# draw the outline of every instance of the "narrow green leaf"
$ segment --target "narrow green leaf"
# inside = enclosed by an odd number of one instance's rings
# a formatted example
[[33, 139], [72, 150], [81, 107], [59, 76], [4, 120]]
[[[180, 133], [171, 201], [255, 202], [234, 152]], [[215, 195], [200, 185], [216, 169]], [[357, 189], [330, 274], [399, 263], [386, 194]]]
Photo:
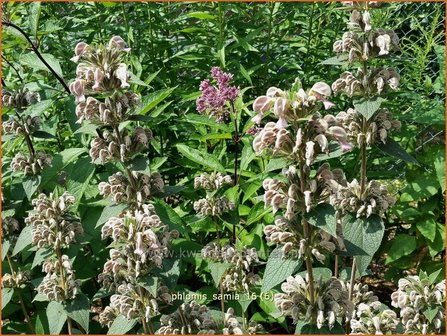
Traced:
[[172, 94], [172, 92], [177, 88], [175, 87], [173, 88], [165, 89], [153, 92], [142, 98], [141, 107], [135, 111], [135, 114], [140, 115], [138, 114], [144, 115], [146, 114], [152, 109]]
[[212, 15], [208, 12], [203, 12], [198, 11], [194, 12], [191, 12], [186, 14], [190, 17], [195, 18], [203, 20], [211, 20], [216, 18], [216, 16], [214, 15]]
[[2, 311], [10, 301], [12, 298], [14, 293], [14, 289], [13, 288], [9, 288], [5, 287], [6, 288], [2, 288]]
[[[24, 53], [20, 58], [20, 62], [24, 65], [36, 70], [42, 70], [50, 72], [49, 68], [39, 59], [35, 53]], [[53, 55], [49, 54], [41, 54], [44, 59], [59, 76], [63, 77], [62, 69], [58, 60]]]
[[437, 152], [439, 153], [434, 159], [434, 164], [438, 180], [443, 192], [445, 192], [446, 188], [446, 169], [445, 154], [444, 150]]
[[176, 146], [179, 151], [186, 157], [190, 160], [208, 168], [222, 172], [225, 172], [225, 169], [222, 164], [218, 161], [216, 157], [212, 155], [207, 153], [203, 153], [196, 149], [191, 148], [183, 144], [177, 144]]
[[38, 24], [40, 16], [41, 10], [41, 2], [34, 2], [30, 4], [29, 11], [29, 21], [30, 31], [32, 36], [35, 37], [37, 36]]
[[385, 153], [391, 156], [412, 164], [419, 165], [419, 164], [416, 159], [409, 154], [401, 147], [399, 143], [395, 141], [391, 138], [387, 138], [385, 145], [381, 142], [376, 146]]
[[10, 247], [11, 247], [11, 242], [9, 240], [6, 240], [2, 241], [2, 262], [6, 256], [8, 252]]

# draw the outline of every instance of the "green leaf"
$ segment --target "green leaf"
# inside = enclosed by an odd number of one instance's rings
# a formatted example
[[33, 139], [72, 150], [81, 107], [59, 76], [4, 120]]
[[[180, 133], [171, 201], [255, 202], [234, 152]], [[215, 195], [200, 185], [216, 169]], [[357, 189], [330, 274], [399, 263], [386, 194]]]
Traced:
[[382, 102], [383, 102], [383, 99], [379, 97], [375, 97], [373, 98], [368, 100], [364, 99], [360, 100], [361, 101], [354, 102], [354, 108], [368, 120], [371, 118], [380, 107]]
[[162, 265], [162, 269], [156, 269], [154, 272], [155, 275], [159, 276], [165, 285], [170, 288], [174, 288], [176, 285], [178, 278], [180, 274], [180, 262], [182, 262], [178, 259], [171, 258], [169, 259], [163, 259]]
[[436, 236], [437, 223], [435, 219], [432, 217], [427, 217], [429, 218], [425, 218], [417, 220], [415, 222], [417, 230], [427, 239], [433, 242]]
[[222, 68], [224, 68], [226, 67], [225, 52], [225, 46], [223, 46], [217, 51], [216, 55], [217, 59], [221, 62]]
[[216, 18], [216, 16], [214, 15], [212, 15], [208, 12], [202, 12], [196, 11], [198, 12], [190, 12], [186, 14], [190, 17], [199, 19], [204, 20], [211, 20]]
[[92, 299], [92, 301], [93, 301], [110, 296], [111, 295], [115, 293], [112, 291], [108, 291], [104, 288], [100, 288], [95, 294]]
[[43, 139], [57, 139], [57, 137], [55, 135], [51, 134], [48, 132], [40, 130], [33, 132], [32, 135], [33, 137]]
[[113, 204], [115, 205], [105, 206], [103, 210], [100, 217], [97, 222], [95, 228], [99, 227], [100, 226], [106, 222], [112, 217], [115, 217], [122, 213], [127, 208], [127, 204]]
[[211, 275], [214, 281], [216, 287], [219, 288], [220, 282], [222, 278], [222, 277], [230, 266], [233, 264], [229, 263], [219, 263], [209, 262], [208, 265]]
[[32, 241], [32, 227], [30, 226], [25, 226], [22, 230], [13, 249], [12, 256], [14, 256], [23, 250], [27, 247], [31, 245]]
[[41, 11], [41, 2], [32, 2], [34, 3], [30, 4], [29, 11], [29, 22], [31, 35], [36, 38], [37, 32], [38, 24]]
[[309, 212], [304, 215], [304, 217], [308, 222], [308, 223], [325, 231], [334, 237], [337, 237], [336, 226], [336, 211], [331, 205], [322, 203], [318, 205], [313, 209]]
[[[23, 54], [20, 58], [20, 62], [24, 65], [28, 66], [33, 69], [38, 70], [43, 70], [49, 72], [51, 72], [47, 66], [39, 59], [35, 53], [31, 52], [32, 53], [27, 53]], [[53, 55], [49, 54], [41, 54], [45, 60], [53, 69], [57, 74], [63, 78], [62, 70], [59, 62]]]
[[46, 312], [49, 324], [49, 330], [50, 334], [60, 334], [61, 331], [67, 319], [67, 314], [62, 304], [56, 301], [50, 301], [47, 307]]
[[345, 334], [345, 331], [338, 321], [336, 322], [332, 328], [333, 329], [329, 329], [327, 326], [323, 326], [319, 329], [316, 325], [309, 323], [304, 323], [300, 321], [302, 323], [298, 323], [297, 326], [295, 330], [295, 334], [312, 335], [323, 335], [336, 334], [340, 335]]
[[446, 188], [446, 170], [445, 153], [444, 151], [440, 151], [437, 153], [439, 153], [434, 159], [434, 164], [439, 183], [441, 187], [443, 192], [445, 192]]
[[298, 271], [302, 264], [302, 260], [298, 259], [297, 260], [291, 259], [283, 259], [283, 252], [281, 247], [277, 247], [271, 253], [267, 261], [266, 268], [263, 276], [262, 283], [261, 292], [266, 292], [286, 280], [288, 276], [295, 274]]
[[385, 153], [393, 157], [397, 158], [406, 162], [414, 164], [419, 166], [419, 164], [415, 158], [409, 154], [401, 147], [399, 143], [395, 141], [391, 138], [387, 138], [386, 142], [385, 144], [381, 142], [376, 146]]
[[42, 187], [45, 187], [47, 183], [57, 180], [56, 179], [57, 174], [65, 168], [69, 164], [73, 161], [80, 157], [81, 155], [87, 151], [86, 148], [69, 148], [53, 156], [52, 166], [45, 169], [42, 173]]
[[2, 262], [6, 256], [8, 252], [10, 247], [11, 247], [11, 242], [9, 240], [6, 240], [2, 241]]
[[197, 163], [205, 167], [222, 172], [225, 172], [225, 169], [215, 156], [207, 153], [203, 153], [196, 149], [191, 148], [183, 144], [177, 144], [176, 146], [180, 153], [181, 153], [187, 158], [192, 161]]
[[431, 323], [438, 313], [441, 307], [438, 305], [431, 305], [422, 311], [424, 316], [428, 319], [429, 323]]
[[243, 293], [242, 295], [241, 293], [238, 301], [243, 311], [246, 312], [249, 306], [249, 305], [255, 300], [248, 294]]
[[89, 324], [90, 304], [89, 300], [87, 296], [81, 293], [76, 296], [76, 298], [70, 301], [66, 305], [66, 311], [69, 317], [71, 318], [81, 326], [88, 335], [89, 331]]
[[144, 288], [155, 298], [157, 297], [158, 282], [158, 278], [148, 275], [147, 275], [143, 277], [145, 278], [138, 278], [137, 283], [139, 285]]
[[385, 263], [388, 264], [392, 262], [410, 254], [415, 250], [417, 246], [415, 237], [405, 234], [400, 234], [393, 238], [392, 244], [388, 252], [388, 255]]
[[12, 298], [14, 293], [14, 289], [13, 288], [9, 288], [3, 287], [1, 293], [2, 291], [2, 311], [10, 301]]
[[439, 183], [431, 176], [423, 175], [421, 174], [417, 179], [405, 187], [402, 192], [400, 199], [401, 202], [408, 202], [420, 200], [437, 194], [439, 187]]
[[240, 169], [241, 171], [246, 170], [251, 162], [256, 156], [251, 146], [247, 145], [245, 146], [244, 146], [241, 154]]
[[71, 195], [75, 197], [75, 203], [73, 211], [76, 211], [93, 176], [95, 171], [95, 165], [92, 164], [89, 157], [85, 157], [79, 159], [76, 163], [68, 165], [65, 171], [68, 176], [66, 186], [67, 190]]
[[319, 63], [322, 65], [343, 65], [347, 64], [348, 59], [348, 55], [344, 54], [341, 55], [332, 57], [321, 62]]
[[381, 244], [384, 233], [384, 226], [380, 217], [376, 215], [372, 215], [368, 218], [357, 218], [353, 215], [348, 213], [342, 218], [343, 232], [346, 248], [351, 245], [361, 250], [365, 251], [366, 255], [356, 255], [356, 263], [359, 274], [363, 276], [373, 256], [380, 246]]
[[97, 126], [92, 123], [88, 122], [89, 121], [84, 121], [81, 127], [76, 130], [73, 134], [87, 134], [95, 136], [97, 136]]
[[156, 199], [153, 204], [155, 211], [160, 218], [162, 222], [168, 226], [172, 230], [174, 229], [178, 231], [183, 235], [187, 234], [186, 228], [186, 224], [180, 216], [173, 210], [171, 206], [170, 206], [161, 199]]
[[26, 194], [28, 199], [31, 201], [35, 192], [38, 190], [41, 180], [42, 179], [40, 175], [37, 175], [33, 176], [26, 176], [22, 182], [23, 188]]
[[121, 315], [118, 315], [113, 322], [109, 329], [107, 333], [109, 335], [124, 335], [134, 327], [138, 320], [136, 319], [129, 320], [125, 317]]
[[[313, 275], [315, 280], [318, 280], [321, 276], [322, 280], [329, 280], [332, 276], [332, 270], [328, 268], [324, 267], [314, 267], [313, 270]], [[301, 277], [305, 278], [307, 274], [307, 270], [305, 271], [299, 272], [298, 275], [303, 276]]]
[[243, 66], [242, 64], [239, 64], [239, 69], [244, 78], [248, 80], [247, 81], [251, 84], [249, 85], [253, 85], [252, 78], [251, 80], [250, 74]]
[[37, 250], [35, 254], [31, 268], [32, 269], [37, 266], [40, 266], [47, 258], [51, 256], [53, 252], [52, 251], [51, 249], [46, 247], [42, 247]]
[[282, 169], [288, 166], [289, 161], [287, 159], [283, 158], [270, 159], [265, 169], [265, 172], [270, 172], [276, 170]]
[[146, 114], [152, 109], [172, 94], [172, 92], [177, 88], [175, 87], [173, 88], [172, 88], [160, 90], [153, 92], [146, 96], [142, 98], [141, 107], [135, 111], [135, 114], [140, 115], [138, 114], [144, 115]]

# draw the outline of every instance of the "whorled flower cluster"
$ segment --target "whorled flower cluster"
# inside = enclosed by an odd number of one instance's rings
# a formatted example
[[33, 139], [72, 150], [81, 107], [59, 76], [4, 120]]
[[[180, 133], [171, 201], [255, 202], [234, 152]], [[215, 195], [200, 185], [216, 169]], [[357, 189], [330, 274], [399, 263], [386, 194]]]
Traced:
[[96, 137], [92, 140], [90, 145], [91, 147], [89, 152], [92, 162], [103, 164], [110, 161], [121, 161], [123, 162], [130, 159], [144, 149], [148, 147], [149, 141], [153, 138], [151, 130], [149, 129], [137, 126], [130, 135], [128, 129], [123, 129], [118, 136], [114, 133], [106, 131], [102, 134], [102, 137]]
[[121, 95], [114, 95], [111, 97], [106, 98], [104, 102], [102, 102], [93, 97], [87, 97], [86, 101], [78, 104], [76, 108], [76, 115], [78, 119], [78, 123], [82, 123], [82, 121], [87, 120], [95, 124], [102, 125], [116, 125], [128, 119], [131, 108], [135, 107], [140, 101], [139, 96], [132, 92], [126, 92]]
[[276, 126], [279, 128], [286, 128], [289, 122], [296, 122], [305, 117], [318, 111], [321, 107], [321, 102], [327, 110], [335, 105], [326, 99], [331, 95], [331, 89], [328, 84], [321, 82], [314, 84], [312, 88], [307, 92], [302, 89], [300, 83], [296, 81], [291, 91], [284, 91], [275, 87], [270, 87], [267, 91], [266, 95], [256, 98], [253, 104], [253, 110], [258, 113], [252, 120], [258, 125], [266, 113], [273, 108], [273, 113], [277, 121]]
[[251, 287], [260, 281], [260, 277], [251, 271], [251, 268], [259, 261], [257, 253], [254, 248], [249, 249], [244, 247], [242, 250], [238, 251], [232, 246], [228, 245], [221, 247], [214, 243], [210, 243], [203, 248], [201, 252], [202, 257], [217, 262], [222, 262], [231, 264], [225, 272], [222, 278], [222, 285], [225, 290], [235, 292], [248, 292], [250, 287]]
[[203, 198], [198, 200], [194, 202], [193, 207], [194, 209], [199, 215], [204, 217], [209, 216], [219, 216], [228, 211], [234, 210], [235, 204], [226, 197], [222, 195], [221, 197], [217, 197]]
[[40, 284], [37, 288], [37, 292], [46, 296], [49, 301], [56, 301], [61, 302], [75, 298], [78, 292], [80, 291], [81, 281], [75, 277], [70, 260], [67, 255], [62, 255], [61, 262], [58, 260], [55, 261], [51, 260], [47, 260], [43, 265], [42, 271], [47, 273]]
[[77, 78], [74, 82], [70, 84], [70, 90], [76, 97], [76, 102], [85, 102], [85, 91], [91, 91], [97, 93], [118, 90], [129, 87], [128, 79], [129, 77], [127, 66], [123, 61], [130, 49], [126, 48], [126, 43], [120, 36], [113, 36], [106, 46], [90, 46], [84, 42], [79, 42], [75, 48], [75, 56], [71, 59], [78, 64], [76, 71]]
[[202, 114], [205, 114], [213, 118], [218, 122], [224, 122], [228, 120], [230, 115], [230, 111], [227, 104], [232, 104], [239, 95], [239, 90], [237, 87], [229, 85], [229, 83], [233, 78], [232, 74], [223, 72], [219, 67], [213, 67], [211, 70], [211, 75], [218, 86], [213, 85], [212, 82], [208, 79], [203, 80], [200, 85], [201, 96], [197, 99], [196, 104], [197, 111]]
[[281, 289], [284, 293], [275, 294], [274, 298], [274, 302], [283, 315], [292, 317], [294, 322], [303, 321], [317, 325], [319, 329], [326, 325], [330, 329], [334, 326], [338, 318], [344, 318], [351, 315], [354, 307], [352, 303], [348, 298], [348, 292], [344, 289], [342, 284], [338, 279], [332, 278], [328, 280], [319, 279], [313, 283], [315, 303], [311, 304], [310, 299], [310, 288], [308, 278], [305, 279], [299, 275], [294, 276], [289, 276], [286, 281], [281, 285]]
[[347, 71], [343, 72], [339, 79], [336, 80], [332, 85], [332, 91], [336, 94], [342, 91], [349, 97], [358, 96], [371, 96], [380, 95], [386, 88], [390, 88], [392, 90], [396, 90], [399, 86], [400, 76], [393, 68], [378, 68], [364, 75], [363, 70], [359, 69], [355, 75], [351, 72]]
[[13, 172], [22, 172], [26, 175], [36, 175], [40, 173], [44, 168], [52, 166], [52, 156], [43, 152], [37, 152], [32, 156], [28, 156], [22, 153], [17, 153], [11, 161], [10, 165]]
[[187, 303], [183, 303], [174, 313], [167, 315], [162, 315], [160, 319], [161, 328], [155, 334], [170, 335], [181, 335], [204, 334], [213, 334], [216, 332], [217, 326], [213, 320], [210, 312], [207, 306], [203, 305], [200, 305], [194, 301]]
[[30, 272], [28, 271], [18, 271], [12, 274], [6, 273], [2, 275], [2, 287], [5, 288], [20, 288], [25, 284], [31, 280], [30, 277]]
[[120, 172], [118, 172], [108, 177], [108, 182], [99, 182], [99, 193], [105, 198], [110, 197], [114, 203], [119, 204], [125, 203], [139, 207], [146, 202], [152, 199], [153, 195], [164, 191], [164, 183], [160, 173], [155, 172], [150, 175], [132, 171], [133, 184], [129, 181], [127, 177]]
[[329, 141], [333, 140], [339, 143], [344, 151], [350, 150], [352, 146], [347, 140], [347, 134], [344, 128], [340, 126], [335, 117], [331, 115], [322, 116], [317, 111], [302, 128], [298, 128], [296, 132], [280, 127], [275, 122], [268, 122], [260, 132], [255, 137], [253, 141], [253, 148], [258, 155], [266, 150], [270, 151], [273, 155], [286, 157], [298, 161], [304, 160], [307, 166], [312, 165], [318, 154], [329, 154]]
[[127, 318], [129, 320], [137, 318], [143, 318], [148, 321], [159, 313], [159, 306], [157, 300], [147, 291], [143, 289], [139, 291], [140, 287], [130, 283], [123, 283], [117, 287], [116, 294], [113, 294], [110, 299], [110, 305], [106, 307], [99, 317], [101, 324], [110, 326], [116, 316], [120, 314]]
[[27, 107], [35, 103], [40, 101], [40, 97], [39, 93], [35, 92], [30, 92], [27, 88], [20, 90], [10, 91], [2, 88], [2, 102], [3, 106], [15, 108], [19, 110], [25, 109]]
[[19, 122], [12, 118], [9, 120], [3, 123], [3, 129], [6, 134], [20, 135], [27, 134], [32, 134], [40, 128], [41, 122], [38, 116], [32, 117], [28, 116], [23, 118], [23, 123]]
[[167, 225], [162, 223], [153, 206], [149, 204], [144, 204], [141, 209], [133, 211], [128, 211], [120, 217], [113, 217], [108, 220], [102, 228], [102, 240], [110, 236], [113, 240], [112, 247], [109, 252], [110, 257], [104, 266], [103, 272], [99, 277], [105, 287], [109, 288], [115, 288], [124, 281], [131, 283], [135, 283], [137, 277], [148, 274], [155, 267], [161, 267], [163, 259], [166, 257], [169, 243], [172, 239], [178, 238], [179, 234], [176, 230], [170, 231]]
[[348, 212], [355, 213], [357, 218], [364, 216], [368, 217], [373, 214], [383, 216], [386, 211], [395, 204], [396, 198], [390, 195], [386, 186], [381, 184], [377, 180], [372, 180], [367, 183], [364, 190], [361, 190], [361, 186], [355, 178], [352, 182], [341, 181], [333, 191], [330, 197], [330, 203], [337, 209], [343, 213]]
[[36, 245], [40, 248], [45, 246], [49, 246], [55, 250], [61, 247], [65, 247], [69, 246], [71, 242], [75, 241], [76, 236], [84, 233], [81, 223], [76, 219], [70, 211], [70, 209], [75, 202], [75, 198], [65, 191], [62, 196], [58, 197], [54, 194], [47, 195], [41, 194], [36, 198], [31, 201], [34, 208], [25, 219], [26, 224], [32, 226], [32, 244]]
[[381, 29], [377, 29], [370, 32], [365, 40], [357, 33], [350, 31], [344, 33], [341, 40], [338, 40], [334, 43], [333, 48], [334, 52], [338, 53], [348, 53], [348, 61], [351, 63], [355, 61], [363, 61], [377, 56], [388, 55], [390, 51], [399, 50], [399, 39], [396, 33], [391, 30]]
[[346, 112], [342, 111], [337, 114], [336, 118], [347, 131], [348, 140], [352, 143], [361, 146], [364, 141], [368, 146], [377, 143], [386, 143], [389, 134], [392, 132], [400, 131], [401, 126], [401, 122], [393, 118], [392, 114], [385, 108], [380, 108], [371, 119], [367, 123], [365, 132], [364, 121], [364, 117], [357, 111], [355, 109], [349, 108]]
[[355, 317], [350, 320], [351, 334], [379, 335], [392, 334], [396, 332], [399, 321], [395, 312], [389, 309], [382, 309], [382, 305], [379, 301], [375, 301], [369, 304], [361, 303], [357, 306]]
[[230, 175], [225, 175], [221, 173], [212, 173], [210, 174], [204, 173], [199, 176], [195, 177], [194, 182], [194, 188], [197, 189], [202, 188], [209, 191], [217, 190], [226, 185], [232, 185], [232, 179]]
[[[405, 334], [438, 334], [445, 320], [445, 304], [446, 300], [445, 287], [445, 279], [438, 283], [432, 283], [428, 277], [409, 276], [398, 281], [398, 290], [392, 293], [391, 297], [392, 301], [392, 306], [400, 309], [400, 315], [402, 326], [403, 324]], [[426, 315], [427, 311], [434, 315], [430, 320]]]
[[265, 333], [263, 326], [255, 321], [250, 321], [246, 329], [244, 329], [242, 324], [239, 321], [237, 317], [234, 313], [234, 309], [230, 307], [225, 314], [224, 321], [224, 327], [222, 330], [222, 335], [242, 335], [246, 334], [250, 335], [262, 333]]

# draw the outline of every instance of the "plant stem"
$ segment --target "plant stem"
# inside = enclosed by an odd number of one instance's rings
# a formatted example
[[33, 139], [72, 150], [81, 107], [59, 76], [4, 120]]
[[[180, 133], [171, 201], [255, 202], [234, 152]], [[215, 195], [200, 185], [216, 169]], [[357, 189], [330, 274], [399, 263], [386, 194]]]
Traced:
[[[231, 102], [231, 105], [234, 118], [234, 133], [233, 140], [235, 148], [234, 151], [234, 172], [233, 183], [235, 187], [239, 182], [238, 168], [239, 146], [240, 139], [239, 135], [238, 126], [238, 112], [234, 105], [234, 102]], [[233, 223], [232, 242], [233, 246], [236, 242], [236, 223]], [[236, 211], [238, 211], [237, 205], [238, 203], [237, 201], [236, 207]]]
[[350, 284], [348, 294], [349, 300], [351, 300], [352, 299], [354, 283], [355, 282], [356, 264], [356, 259], [354, 256], [353, 258], [351, 271]]
[[[20, 288], [16, 288], [16, 292], [19, 299], [20, 305], [26, 321], [28, 327], [32, 334], [35, 334], [35, 330], [33, 325], [32, 325], [30, 317], [25, 306], [23, 298], [21, 294], [21, 290]], [[6, 255], [7, 259], [11, 272], [14, 277], [16, 276], [16, 273], [14, 269], [12, 260], [10, 255], [9, 252]]]
[[2, 55], [1, 58], [15, 71], [22, 85], [24, 84], [23, 80], [18, 70], [14, 67], [12, 63], [10, 62]]
[[[59, 269], [61, 277], [62, 285], [63, 290], [65, 291], [66, 285], [66, 281], [64, 268], [62, 264], [62, 255], [59, 245], [55, 250], [58, 259], [59, 265]], [[72, 327], [71, 318], [67, 316], [67, 320], [68, 334], [71, 335], [72, 333]]]
[[338, 274], [339, 262], [339, 256], [337, 255], [335, 255], [334, 271], [334, 277], [337, 278], [338, 278]]
[[[310, 305], [313, 305], [315, 301], [314, 278], [313, 274], [312, 257], [311, 252], [308, 246], [306, 246], [305, 259], [306, 269], [307, 269], [310, 297], [309, 296]], [[302, 215], [301, 224], [303, 225], [304, 235], [307, 242], [309, 242], [311, 235], [311, 228], [308, 222], [307, 222]], [[300, 171], [300, 185], [301, 191], [303, 194], [306, 186], [305, 183], [305, 173], [303, 164], [301, 159], [300, 161], [299, 167]]]
[[63, 78], [53, 69], [43, 57], [40, 53], [38, 49], [28, 35], [23, 29], [16, 25], [10, 22], [8, 22], [2, 21], [2, 25], [12, 27], [19, 31], [25, 38], [28, 41], [36, 55], [42, 62], [50, 71], [62, 85], [68, 94], [70, 94], [70, 90], [68, 86], [65, 82]]

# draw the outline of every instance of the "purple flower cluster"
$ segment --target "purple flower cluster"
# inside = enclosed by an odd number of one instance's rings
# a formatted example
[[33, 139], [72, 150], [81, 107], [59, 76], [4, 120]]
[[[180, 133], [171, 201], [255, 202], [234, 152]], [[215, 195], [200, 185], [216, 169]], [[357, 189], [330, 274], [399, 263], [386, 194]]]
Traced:
[[234, 86], [230, 86], [229, 83], [233, 78], [232, 74], [223, 72], [219, 67], [213, 67], [211, 70], [211, 75], [217, 84], [217, 87], [210, 82], [209, 78], [202, 81], [199, 88], [202, 94], [196, 101], [196, 106], [199, 113], [208, 115], [216, 119], [217, 122], [225, 122], [229, 117], [230, 113], [226, 107], [226, 102], [234, 102], [239, 95], [239, 89]]

